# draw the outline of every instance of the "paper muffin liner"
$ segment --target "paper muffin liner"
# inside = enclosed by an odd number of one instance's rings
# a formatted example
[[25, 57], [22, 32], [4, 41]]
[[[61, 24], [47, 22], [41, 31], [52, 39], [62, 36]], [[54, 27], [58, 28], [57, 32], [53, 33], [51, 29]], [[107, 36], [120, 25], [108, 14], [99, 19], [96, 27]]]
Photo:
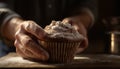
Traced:
[[50, 57], [48, 61], [52, 63], [69, 63], [73, 61], [74, 57], [75, 54], [77, 49], [79, 48], [80, 42], [73, 42], [75, 41], [71, 42], [57, 42], [53, 41], [55, 42], [51, 41], [47, 42], [49, 41], [45, 42], [44, 43], [45, 47], [49, 53], [50, 55]]

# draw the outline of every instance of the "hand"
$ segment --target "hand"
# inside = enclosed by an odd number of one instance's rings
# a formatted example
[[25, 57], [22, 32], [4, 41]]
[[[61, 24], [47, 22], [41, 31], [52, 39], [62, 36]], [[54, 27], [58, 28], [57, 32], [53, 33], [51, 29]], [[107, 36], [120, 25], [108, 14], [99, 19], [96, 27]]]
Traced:
[[84, 25], [83, 25], [79, 19], [80, 18], [74, 17], [69, 17], [71, 18], [66, 18], [62, 20], [64, 21], [61, 21], [66, 23], [67, 22], [71, 24], [73, 26], [74, 26], [75, 29], [86, 38], [84, 39], [79, 47], [78, 51], [77, 49], [77, 53], [78, 53], [82, 52], [86, 47], [87, 49], [88, 43], [87, 34], [87, 30]]
[[16, 48], [16, 52], [24, 58], [26, 58], [34, 60], [46, 61], [49, 57], [49, 54], [44, 50], [42, 46], [38, 41], [39, 40], [44, 40], [46, 36], [46, 34], [43, 29], [39, 26], [33, 21], [23, 21], [23, 22], [19, 24], [18, 29], [15, 34], [15, 43], [14, 44]]

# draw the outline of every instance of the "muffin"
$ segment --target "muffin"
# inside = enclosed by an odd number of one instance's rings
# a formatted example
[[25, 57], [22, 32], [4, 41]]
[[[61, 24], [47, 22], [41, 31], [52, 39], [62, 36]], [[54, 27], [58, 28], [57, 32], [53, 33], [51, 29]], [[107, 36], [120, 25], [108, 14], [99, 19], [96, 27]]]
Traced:
[[68, 63], [72, 61], [76, 52], [76, 50], [79, 48], [81, 41], [85, 38], [76, 30], [75, 29], [72, 25], [68, 23], [64, 23], [60, 21], [52, 21], [50, 25], [47, 25], [44, 29], [45, 31], [48, 35], [48, 39], [44, 41], [41, 42], [43, 43], [41, 43], [49, 53], [50, 55], [49, 62], [54, 63]]

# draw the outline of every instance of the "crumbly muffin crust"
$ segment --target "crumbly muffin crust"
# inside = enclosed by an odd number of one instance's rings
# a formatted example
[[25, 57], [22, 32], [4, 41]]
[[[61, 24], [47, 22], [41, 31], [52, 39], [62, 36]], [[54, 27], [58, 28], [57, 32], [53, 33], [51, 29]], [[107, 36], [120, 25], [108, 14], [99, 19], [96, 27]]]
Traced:
[[78, 41], [82, 39], [84, 39], [84, 37], [76, 30], [75, 29], [70, 23], [64, 23], [60, 21], [52, 21], [50, 25], [48, 25], [44, 28], [45, 32], [49, 33], [48, 34], [48, 37], [53, 39], [57, 39], [58, 41], [58, 39], [69, 40], [73, 40]]

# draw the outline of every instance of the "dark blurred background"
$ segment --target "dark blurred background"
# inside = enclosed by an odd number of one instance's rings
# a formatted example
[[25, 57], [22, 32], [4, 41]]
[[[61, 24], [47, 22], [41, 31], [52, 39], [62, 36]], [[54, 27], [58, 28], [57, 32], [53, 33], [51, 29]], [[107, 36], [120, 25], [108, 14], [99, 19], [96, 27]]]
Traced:
[[[106, 34], [108, 32], [113, 30], [109, 29], [113, 27], [109, 26], [109, 24], [112, 18], [119, 18], [120, 16], [120, 0], [94, 0], [96, 3], [98, 8], [97, 9], [97, 18], [94, 25], [89, 31], [88, 35], [89, 41], [89, 47], [82, 53], [96, 53], [94, 54], [99, 53], [109, 53], [108, 51], [110, 47], [110, 35]], [[109, 23], [108, 24], [104, 23], [103, 20], [105, 20]], [[118, 24], [117, 26], [120, 24], [118, 20]]]

